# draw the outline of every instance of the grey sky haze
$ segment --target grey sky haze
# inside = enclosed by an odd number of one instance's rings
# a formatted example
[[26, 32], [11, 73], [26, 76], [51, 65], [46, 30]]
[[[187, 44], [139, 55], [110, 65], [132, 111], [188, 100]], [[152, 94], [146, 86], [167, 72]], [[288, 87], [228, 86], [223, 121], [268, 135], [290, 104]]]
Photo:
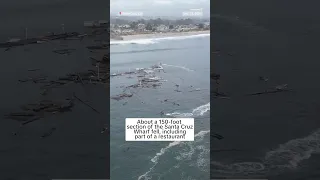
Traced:
[[113, 15], [117, 15], [120, 11], [125, 12], [125, 11], [142, 12], [146, 16], [182, 16], [182, 12], [187, 11], [190, 9], [198, 9], [202, 8], [203, 15], [206, 17], [209, 17], [210, 11], [210, 0], [111, 0], [110, 3], [110, 12], [113, 17]]

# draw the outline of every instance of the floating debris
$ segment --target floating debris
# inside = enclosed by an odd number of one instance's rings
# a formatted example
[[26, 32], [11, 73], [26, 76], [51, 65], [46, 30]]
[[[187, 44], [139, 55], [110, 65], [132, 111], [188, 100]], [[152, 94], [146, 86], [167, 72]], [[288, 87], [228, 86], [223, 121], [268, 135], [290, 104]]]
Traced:
[[[101, 54], [101, 51], [97, 51], [97, 57], [91, 57], [93, 67], [83, 72], [76, 72], [67, 74], [61, 77], [55, 78], [57, 77], [52, 78], [42, 75], [33, 76], [41, 69], [28, 69], [27, 71], [32, 71], [32, 77], [24, 77], [18, 81], [24, 83], [37, 83], [41, 84], [41, 94], [46, 95], [53, 88], [61, 87], [73, 83], [78, 83], [83, 85], [90, 84], [104, 84], [108, 82], [110, 77], [109, 74], [109, 66], [110, 60], [107, 53]], [[61, 114], [72, 110], [74, 106], [74, 99], [84, 104], [89, 107], [94, 111], [100, 113], [85, 101], [84, 101], [75, 95], [73, 97], [60, 100], [42, 100], [38, 102], [21, 106], [16, 112], [8, 113], [4, 115], [6, 119], [14, 120], [22, 124], [19, 128], [20, 129], [24, 128], [29, 123], [49, 117], [57, 114]], [[64, 32], [64, 24], [63, 27], [63, 33], [49, 33], [45, 35], [32, 38], [27, 37], [19, 39], [12, 39], [4, 43], [0, 43], [0, 47], [7, 51], [15, 47], [25, 46], [33, 44], [40, 44], [58, 40], [60, 42], [57, 46], [68, 46], [67, 40], [82, 40], [86, 37], [91, 38], [97, 38], [99, 37], [94, 35], [107, 34], [106, 27], [109, 24], [103, 21], [98, 21], [100, 27], [94, 27], [95, 30], [90, 33]], [[68, 55], [76, 51], [76, 49], [67, 48], [63, 47], [59, 47], [59, 49], [54, 49], [52, 52], [63, 55]], [[108, 49], [109, 46], [106, 40], [105, 41], [101, 41], [99, 45], [87, 46], [92, 51], [102, 49]], [[51, 136], [56, 130], [55, 126], [41, 136], [43, 138]]]
[[118, 101], [121, 100], [125, 98], [129, 98], [133, 96], [133, 94], [129, 94], [123, 93], [112, 97], [110, 98]]
[[33, 104], [28, 104], [21, 107], [21, 109], [25, 111], [24, 112], [10, 113], [5, 115], [6, 118], [18, 121], [23, 123], [20, 125], [25, 125], [40, 119], [43, 118], [46, 113], [48, 113], [55, 114], [59, 112], [62, 113], [67, 111], [71, 111], [74, 105], [72, 99], [65, 99], [60, 101], [43, 100], [37, 103]]
[[107, 129], [109, 128], [106, 127], [102, 128], [102, 129], [100, 133], [105, 133], [105, 132], [109, 130]]
[[24, 111], [42, 112], [63, 112], [70, 111], [73, 106], [74, 106], [73, 99], [66, 99], [62, 100], [58, 100], [54, 101], [48, 100], [43, 100], [37, 103], [33, 104], [28, 104], [21, 107], [21, 109], [26, 110]]
[[212, 73], [211, 75], [211, 79], [218, 80], [220, 80], [220, 74]]
[[188, 91], [190, 92], [201, 91], [201, 89], [199, 88], [197, 88], [193, 90]]
[[41, 69], [39, 69], [28, 69], [28, 71], [37, 71]]
[[82, 100], [75, 95], [75, 93], [73, 93], [73, 96], [78, 100], [84, 104], [89, 107], [94, 111], [99, 114], [100, 112], [87, 103]]
[[72, 37], [78, 37], [80, 34], [76, 32], [68, 32], [70, 33], [53, 34], [41, 37], [35, 38], [17, 39], [16, 40], [3, 43], [0, 43], [0, 48], [6, 48], [6, 49], [19, 46], [23, 46], [31, 44], [37, 44], [54, 40], [64, 39]]
[[65, 54], [69, 55], [70, 54], [77, 49], [61, 49], [59, 50], [55, 50], [52, 52], [63, 55]]
[[41, 83], [44, 85], [41, 87], [43, 90], [42, 95], [46, 95], [49, 90], [53, 88], [57, 88], [71, 83], [81, 83], [82, 85], [89, 84], [104, 84], [108, 82], [109, 78], [108, 74], [109, 74], [107, 66], [108, 66], [109, 60], [105, 55], [101, 58], [101, 61], [100, 58], [90, 58], [94, 61], [91, 63], [94, 65], [94, 69], [90, 69], [85, 72], [79, 72], [66, 74], [65, 76], [57, 78], [56, 80], [49, 80], [47, 76], [30, 77], [26, 79], [22, 79], [18, 81], [21, 82], [28, 82], [30, 81], [36, 83]]
[[223, 139], [224, 137], [218, 134], [214, 133], [213, 132], [212, 137], [213, 137], [219, 140]]
[[269, 79], [263, 76], [261, 76], [260, 75], [259, 80], [267, 82]]
[[214, 96], [214, 98], [225, 99], [230, 99], [230, 97], [229, 96], [222, 92], [215, 91], [213, 92], [214, 94], [213, 98]]
[[164, 79], [160, 78], [161, 77], [147, 77], [145, 78], [144, 78], [140, 81], [143, 82], [158, 82]]
[[56, 128], [54, 127], [52, 128], [47, 132], [42, 135], [41, 138], [45, 138], [51, 136], [52, 135], [55, 130], [56, 132]]
[[247, 94], [249, 96], [260, 95], [265, 94], [269, 94], [283, 92], [289, 92], [293, 90], [288, 89], [288, 85], [286, 84], [281, 84], [283, 85], [279, 85], [273, 88], [274, 89], [267, 90], [260, 92], [258, 92]]
[[15, 120], [20, 121], [27, 121], [36, 117], [38, 116], [33, 112], [16, 112], [18, 113], [14, 113], [6, 114], [5, 116], [6, 118]]
[[37, 77], [30, 77], [26, 79], [17, 80], [20, 82], [27, 82], [31, 81], [35, 83], [43, 83], [47, 82], [47, 76], [41, 76]]
[[102, 45], [88, 46], [87, 47], [88, 49], [93, 50], [109, 49], [109, 46], [104, 44]]

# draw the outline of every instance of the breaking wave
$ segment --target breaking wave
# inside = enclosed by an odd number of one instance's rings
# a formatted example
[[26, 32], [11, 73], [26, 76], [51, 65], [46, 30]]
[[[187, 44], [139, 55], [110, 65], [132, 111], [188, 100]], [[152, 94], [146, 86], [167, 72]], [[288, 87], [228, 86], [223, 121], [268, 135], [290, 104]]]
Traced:
[[182, 66], [178, 66], [166, 64], [162, 64], [162, 65], [167, 66], [179, 68], [183, 69], [190, 72], [195, 71], [193, 70]]
[[186, 113], [178, 112], [168, 113], [165, 115], [170, 116], [178, 118], [195, 117], [201, 116], [205, 114], [206, 112], [210, 111], [210, 102], [204, 105], [202, 105], [192, 110], [192, 112]]
[[199, 34], [195, 35], [189, 35], [183, 36], [167, 37], [149, 38], [143, 39], [125, 40], [110, 41], [110, 45], [119, 45], [136, 44], [153, 44], [158, 43], [162, 41], [169, 40], [180, 40], [196, 38], [207, 37], [211, 35], [209, 34]]
[[110, 41], [110, 45], [119, 45], [134, 44], [152, 44], [156, 43], [151, 40], [153, 39], [137, 39], [135, 40], [130, 40], [122, 41], [124, 40], [114, 41]]
[[267, 172], [278, 173], [285, 170], [292, 170], [298, 168], [301, 161], [309, 159], [313, 154], [320, 153], [320, 129], [319, 129], [308, 136], [303, 138], [294, 139], [289, 141], [284, 144], [279, 145], [279, 147], [266, 153], [264, 157], [262, 158], [261, 162], [242, 162], [230, 164], [223, 164], [219, 162], [211, 162], [212, 167], [214, 171], [225, 174], [243, 174], [241, 175], [247, 174]]
[[[159, 158], [171, 149], [172, 147], [184, 145], [186, 144], [190, 146], [191, 144], [196, 143], [203, 140], [204, 136], [210, 133], [210, 130], [206, 130], [208, 131], [201, 131], [196, 134], [195, 135], [195, 141], [193, 142], [187, 142], [177, 141], [169, 143], [166, 147], [162, 148], [151, 160], [151, 161], [153, 164], [151, 168], [146, 172], [138, 177], [138, 180], [148, 180], [152, 179], [151, 175], [149, 174], [151, 173], [155, 170], [154, 169], [158, 163]], [[187, 154], [192, 155], [194, 151], [191, 151], [191, 154], [190, 152]], [[202, 154], [198, 155], [200, 156], [204, 155]], [[181, 153], [182, 155], [183, 157], [183, 153]], [[201, 163], [201, 160], [200, 161]]]

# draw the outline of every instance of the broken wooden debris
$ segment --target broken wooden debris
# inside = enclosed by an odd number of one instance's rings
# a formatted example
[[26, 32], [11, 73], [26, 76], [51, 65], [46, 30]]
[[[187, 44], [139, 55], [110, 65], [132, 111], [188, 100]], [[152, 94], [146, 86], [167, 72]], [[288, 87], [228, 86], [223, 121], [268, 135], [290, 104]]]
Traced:
[[109, 46], [104, 44], [100, 45], [90, 46], [87, 46], [88, 49], [93, 50], [109, 49]]
[[213, 137], [219, 140], [223, 139], [224, 137], [219, 134], [215, 133], [213, 133], [212, 136]]
[[47, 78], [47, 76], [41, 76], [37, 77], [30, 77], [26, 79], [17, 80], [20, 82], [26, 82], [31, 81], [35, 83], [46, 82]]
[[62, 100], [57, 100], [53, 101], [49, 100], [43, 100], [37, 103], [33, 104], [28, 104], [21, 107], [21, 109], [28, 111], [39, 112], [61, 112], [70, 111], [72, 107], [73, 109], [74, 104], [73, 99], [66, 99]]
[[272, 89], [267, 90], [259, 92], [258, 92], [247, 94], [247, 96], [261, 95], [266, 94], [270, 94], [282, 92], [290, 92], [293, 90], [288, 89], [288, 85], [287, 84], [283, 84], [281, 85], [276, 86]]
[[109, 128], [106, 127], [102, 128], [102, 129], [100, 133], [105, 133], [105, 132], [109, 130], [107, 129]]
[[110, 98], [118, 101], [123, 99], [132, 97], [133, 95], [134, 94], [129, 94], [124, 93], [114, 96], [110, 97]]
[[220, 50], [217, 50], [213, 51], [213, 54], [216, 54], [220, 53]]
[[92, 69], [90, 69], [84, 72], [70, 73], [62, 77], [60, 77], [55, 80], [50, 80], [46, 77], [48, 76], [31, 77], [24, 79], [19, 80], [19, 82], [26, 82], [31, 81], [35, 83], [41, 83], [43, 84], [42, 89], [44, 89], [42, 93], [41, 94], [45, 96], [49, 89], [60, 87], [64, 85], [66, 85], [70, 83], [81, 83], [82, 85], [89, 84], [104, 84], [108, 82], [109, 78], [108, 74], [109, 74], [107, 67], [107, 58], [103, 57], [99, 60], [95, 58], [96, 59], [94, 60], [99, 62], [99, 66]]
[[51, 136], [52, 135], [55, 130], [56, 132], [56, 128], [54, 127], [52, 128], [47, 132], [42, 135], [41, 138], [45, 138]]
[[211, 75], [211, 79], [218, 80], [220, 80], [220, 74], [212, 73]]
[[39, 69], [28, 69], [28, 71], [37, 71], [41, 69]]
[[23, 112], [11, 113], [5, 115], [6, 118], [22, 122], [22, 125], [25, 125], [37, 120], [43, 118], [46, 113], [55, 113], [59, 112], [62, 113], [67, 111], [71, 111], [74, 105], [72, 99], [64, 99], [64, 100], [57, 101], [59, 100], [54, 101], [48, 100], [43, 100], [37, 103], [31, 104], [29, 104], [21, 106], [21, 109], [24, 110]]
[[34, 119], [37, 117], [38, 117], [36, 113], [32, 112], [18, 112], [16, 113], [10, 113], [5, 115], [5, 118], [14, 120], [24, 122]]
[[259, 76], [259, 80], [262, 81], [268, 82], [266, 81], [270, 80], [268, 78], [263, 76]]
[[248, 94], [248, 96], [260, 95], [265, 94], [270, 94], [282, 92], [288, 92], [291, 90], [267, 90], [265, 91], [253, 93]]
[[77, 49], [62, 49], [58, 50], [55, 50], [52, 52], [63, 55], [66, 54], [68, 55], [75, 51]]
[[36, 38], [18, 39], [20, 40], [15, 41], [11, 41], [3, 43], [0, 43], [0, 48], [4, 48], [6, 49], [14, 47], [23, 46], [31, 44], [37, 44], [49, 41], [63, 39], [74, 37], [78, 37], [80, 34], [76, 32], [68, 32], [70, 33], [53, 34], [40, 37]]
[[180, 104], [174, 101], [169, 101], [168, 99], [164, 99], [166, 100], [161, 101], [161, 103], [168, 102], [173, 104], [174, 105], [180, 106]]
[[94, 111], [99, 114], [100, 112], [96, 109], [92, 107], [92, 106], [85, 102], [75, 95], [75, 93], [73, 93], [73, 96], [82, 103], [90, 108]]

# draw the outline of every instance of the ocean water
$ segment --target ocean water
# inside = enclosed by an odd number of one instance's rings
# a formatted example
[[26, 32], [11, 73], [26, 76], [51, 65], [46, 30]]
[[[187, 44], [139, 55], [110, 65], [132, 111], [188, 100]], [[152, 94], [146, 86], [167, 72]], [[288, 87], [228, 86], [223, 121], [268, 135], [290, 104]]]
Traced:
[[[219, 7], [213, 11], [220, 14], [212, 16], [211, 22], [215, 28], [211, 35], [214, 40], [212, 45], [219, 53], [214, 54], [215, 72], [221, 74], [220, 91], [230, 95], [231, 99], [216, 99], [212, 104], [214, 111], [211, 116], [213, 125], [211, 127], [213, 132], [218, 133], [225, 137], [223, 140], [212, 139], [211, 160], [211, 178], [249, 179], [264, 178], [271, 180], [308, 180], [319, 179], [320, 156], [319, 105], [319, 93], [320, 87], [316, 80], [319, 76], [319, 57], [314, 45], [319, 34], [319, 17], [313, 9], [314, 3], [298, 3], [284, 10], [280, 2], [262, 1], [258, 3], [250, 0], [245, 3], [236, 1], [228, 2], [224, 1], [213, 7]], [[280, 84], [287, 84], [294, 92], [286, 93], [279, 93], [257, 96], [245, 96], [245, 94], [262, 91]], [[259, 81], [259, 76], [268, 76], [269, 82]], [[299, 8], [308, 10], [308, 14], [300, 10], [301, 15], [295, 14]], [[230, 4], [237, 4], [234, 9], [230, 10]], [[312, 18], [312, 21], [305, 21]]]
[[[56, 41], [48, 43], [13, 48], [8, 51], [0, 50], [0, 77], [1, 87], [0, 96], [2, 100], [0, 104], [0, 139], [1, 145], [0, 152], [0, 169], [1, 179], [32, 180], [67, 179], [105, 179], [109, 177], [109, 156], [108, 133], [100, 134], [101, 130], [109, 120], [109, 101], [108, 88], [101, 86], [89, 85], [82, 87], [76, 84], [56, 89], [44, 96], [40, 95], [42, 84], [28, 83], [19, 83], [19, 79], [44, 75], [53, 80], [70, 73], [86, 71], [92, 67], [89, 57], [94, 55], [87, 50], [86, 46], [92, 45], [92, 39], [86, 38], [82, 41]], [[5, 43], [9, 38], [24, 37], [24, 30], [27, 26], [29, 37], [44, 35], [48, 32], [61, 32], [61, 24], [65, 24], [65, 31], [83, 32], [83, 22], [87, 20], [108, 19], [108, 2], [103, 0], [84, 1], [64, 0], [34, 0], [30, 1], [16, 0], [12, 1], [0, 0], [1, 26], [0, 41]], [[54, 116], [49, 116], [41, 120], [33, 122], [22, 128], [19, 122], [9, 119], [5, 119], [4, 115], [13, 112], [19, 112], [22, 105], [39, 102], [41, 100], [63, 99], [71, 96], [74, 91], [78, 97], [87, 101], [102, 113], [98, 114], [77, 102], [72, 112], [68, 112]], [[51, 52], [55, 49], [71, 48], [78, 49], [68, 56], [61, 55]], [[41, 138], [42, 134], [46, 133], [52, 128], [57, 129], [50, 137]], [[37, 71], [28, 71], [28, 69], [41, 69]], [[13, 135], [16, 131], [19, 135]]]
[[[158, 63], [162, 63], [165, 72], [156, 72], [156, 75], [164, 79], [161, 86], [155, 88], [131, 89], [132, 97], [118, 101], [110, 99], [110, 112], [111, 120], [110, 124], [111, 178], [117, 180], [156, 180], [160, 179], [173, 180], [177, 179], [190, 180], [194, 180], [209, 179], [210, 143], [209, 135], [210, 133], [210, 73], [210, 34], [202, 35], [184, 36], [125, 41], [111, 41], [111, 56], [110, 69], [111, 73], [115, 73], [132, 71], [138, 68], [147, 68]], [[133, 118], [137, 117], [146, 118], [161, 117], [161, 110], [165, 115], [177, 117], [195, 117], [195, 142], [125, 142], [125, 118]], [[137, 83], [138, 79], [135, 75], [122, 76], [112, 77], [110, 81], [110, 97], [122, 93], [125, 87]], [[176, 84], [180, 85], [177, 90]], [[165, 98], [169, 101], [164, 102]]]

